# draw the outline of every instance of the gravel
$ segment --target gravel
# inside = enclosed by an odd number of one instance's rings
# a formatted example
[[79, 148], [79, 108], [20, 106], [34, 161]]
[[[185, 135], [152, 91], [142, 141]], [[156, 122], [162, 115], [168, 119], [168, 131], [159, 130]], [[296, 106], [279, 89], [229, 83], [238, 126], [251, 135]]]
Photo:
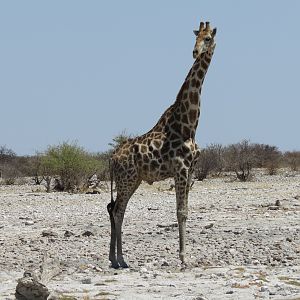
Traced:
[[172, 181], [168, 180], [150, 185], [142, 184], [128, 204], [123, 227], [124, 256], [131, 268], [116, 270], [110, 268], [108, 258], [110, 227], [106, 206], [110, 198], [109, 193], [103, 191], [99, 194], [46, 193], [42, 187], [32, 185], [12, 186], [0, 186], [0, 299], [13, 299], [18, 279], [27, 270], [38, 270], [46, 258], [59, 263], [60, 273], [46, 282], [52, 298], [68, 297], [75, 299], [177, 299], [253, 299], [257, 298], [274, 299], [296, 299], [300, 293], [300, 175], [286, 176], [285, 174], [270, 176], [257, 172], [254, 181], [243, 183], [230, 181], [226, 178], [218, 178], [195, 182], [190, 193], [189, 206], [189, 216], [187, 224], [187, 246], [188, 262], [186, 266], [181, 265], [178, 256], [178, 229], [175, 210], [176, 204], [174, 191], [169, 191]]

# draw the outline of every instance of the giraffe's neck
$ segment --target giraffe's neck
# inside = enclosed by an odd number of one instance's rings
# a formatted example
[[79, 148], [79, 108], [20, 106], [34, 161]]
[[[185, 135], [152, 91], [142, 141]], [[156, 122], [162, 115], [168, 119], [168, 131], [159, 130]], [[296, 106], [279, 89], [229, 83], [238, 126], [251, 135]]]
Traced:
[[212, 56], [212, 52], [205, 52], [207, 53], [203, 53], [200, 57], [196, 59], [185, 80], [176, 98], [175, 104], [188, 103], [191, 105], [193, 101], [194, 100], [190, 98], [189, 92], [193, 92], [191, 93], [197, 92], [199, 96], [200, 95], [203, 82], [207, 71], [211, 61]]
[[207, 71], [210, 64], [213, 53], [213, 50], [210, 52], [203, 53], [200, 57], [196, 59], [185, 80], [177, 96], [174, 104], [167, 109], [153, 129], [154, 130], [165, 130], [170, 133], [171, 136], [175, 136], [183, 138], [185, 140], [190, 138], [194, 138], [200, 114], [200, 97], [202, 85]]

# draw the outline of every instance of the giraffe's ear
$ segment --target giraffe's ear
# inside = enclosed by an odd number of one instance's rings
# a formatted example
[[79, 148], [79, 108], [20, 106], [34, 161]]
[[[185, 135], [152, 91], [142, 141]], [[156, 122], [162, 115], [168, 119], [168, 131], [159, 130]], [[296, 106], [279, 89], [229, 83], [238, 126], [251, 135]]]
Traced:
[[214, 28], [212, 32], [212, 37], [214, 37], [216, 35], [217, 29], [218, 28]]
[[193, 31], [196, 36], [198, 36], [199, 32], [199, 30], [195, 30]]

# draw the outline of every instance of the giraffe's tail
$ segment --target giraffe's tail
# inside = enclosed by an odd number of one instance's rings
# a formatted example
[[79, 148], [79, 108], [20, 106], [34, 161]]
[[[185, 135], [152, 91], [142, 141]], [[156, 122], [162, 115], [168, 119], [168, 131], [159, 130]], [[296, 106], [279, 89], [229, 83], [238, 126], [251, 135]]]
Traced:
[[114, 182], [113, 174], [114, 176], [113, 167], [113, 162], [110, 158], [109, 161], [109, 165], [110, 181], [111, 197], [111, 202], [107, 205], [107, 209], [110, 215], [112, 214], [112, 211], [114, 207], [115, 201], [114, 203], [113, 194], [113, 180]]

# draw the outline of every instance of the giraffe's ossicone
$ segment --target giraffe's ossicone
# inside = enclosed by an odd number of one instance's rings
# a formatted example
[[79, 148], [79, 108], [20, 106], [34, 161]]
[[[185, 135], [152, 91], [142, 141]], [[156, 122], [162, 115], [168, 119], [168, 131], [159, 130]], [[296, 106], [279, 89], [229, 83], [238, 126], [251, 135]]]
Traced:
[[115, 150], [110, 160], [110, 166], [111, 182], [115, 181], [117, 194], [115, 202], [112, 194], [111, 201], [107, 206], [110, 217], [111, 227], [111, 237], [109, 258], [114, 268], [127, 267], [122, 254], [122, 226], [124, 215], [128, 201], [143, 180], [150, 184], [171, 177], [175, 180], [177, 215], [179, 231], [179, 254], [181, 261], [185, 263], [186, 227], [186, 221], [188, 213], [188, 197], [190, 184], [195, 164], [199, 155], [199, 149], [195, 141], [195, 136], [200, 114], [200, 95], [203, 82], [214, 52], [216, 29], [211, 29], [209, 23], [200, 22], [199, 30], [194, 31], [197, 40], [193, 51], [194, 62], [173, 104], [166, 110], [157, 123], [150, 131], [143, 135], [126, 141]]

